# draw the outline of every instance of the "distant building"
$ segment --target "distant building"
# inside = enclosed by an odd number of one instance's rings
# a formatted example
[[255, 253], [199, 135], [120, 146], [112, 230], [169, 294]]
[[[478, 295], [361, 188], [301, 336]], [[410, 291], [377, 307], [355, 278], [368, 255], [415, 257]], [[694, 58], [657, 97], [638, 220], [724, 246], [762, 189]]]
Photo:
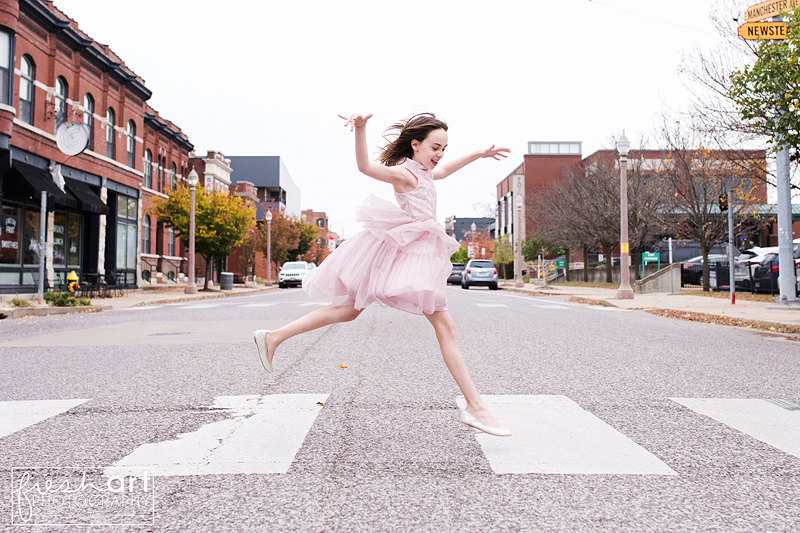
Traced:
[[256, 188], [258, 200], [256, 217], [257, 221], [262, 221], [264, 216], [264, 205], [273, 205], [277, 209], [285, 209], [285, 214], [299, 218], [301, 214], [301, 206], [300, 189], [296, 186], [280, 156], [232, 156], [228, 158], [232, 172], [231, 180], [234, 185], [241, 181], [251, 182]]
[[231, 177], [232, 169], [230, 159], [227, 159], [222, 152], [212, 151], [208, 151], [206, 157], [200, 157], [194, 156], [190, 158], [189, 165], [190, 169], [194, 169], [198, 175], [198, 187], [203, 187], [208, 193], [215, 192], [228, 192], [231, 188], [232, 184]]
[[317, 263], [321, 262], [327, 254], [335, 248], [336, 244], [335, 240], [329, 231], [328, 222], [328, 218], [325, 212], [317, 212], [309, 209], [302, 212], [301, 216], [301, 220], [308, 224], [314, 224], [318, 229], [316, 244], [316, 250], [312, 250], [313, 256], [307, 259]]
[[467, 241], [472, 233], [472, 224], [475, 223], [475, 232], [487, 232], [491, 238], [494, 238], [495, 223], [495, 219], [484, 217], [475, 218], [463, 217], [457, 217], [454, 215], [446, 219], [446, 233], [459, 242]]

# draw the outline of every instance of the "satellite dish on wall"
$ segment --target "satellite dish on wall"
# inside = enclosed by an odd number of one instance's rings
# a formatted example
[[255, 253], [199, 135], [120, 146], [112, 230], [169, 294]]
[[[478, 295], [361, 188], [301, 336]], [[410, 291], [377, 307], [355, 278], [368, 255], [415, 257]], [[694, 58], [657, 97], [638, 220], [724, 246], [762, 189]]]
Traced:
[[89, 137], [89, 128], [83, 122], [69, 121], [59, 125], [55, 135], [58, 148], [65, 154], [69, 156], [77, 155], [83, 152], [88, 145]]

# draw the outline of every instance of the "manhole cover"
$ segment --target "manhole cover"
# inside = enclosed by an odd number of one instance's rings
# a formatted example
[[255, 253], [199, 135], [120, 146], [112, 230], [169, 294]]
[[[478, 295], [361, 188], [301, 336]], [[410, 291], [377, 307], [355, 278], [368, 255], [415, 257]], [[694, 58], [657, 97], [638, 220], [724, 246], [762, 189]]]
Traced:
[[157, 337], [166, 336], [174, 336], [189, 335], [192, 333], [190, 332], [169, 332], [167, 333], [156, 333], [146, 335], [148, 336], [153, 336]]

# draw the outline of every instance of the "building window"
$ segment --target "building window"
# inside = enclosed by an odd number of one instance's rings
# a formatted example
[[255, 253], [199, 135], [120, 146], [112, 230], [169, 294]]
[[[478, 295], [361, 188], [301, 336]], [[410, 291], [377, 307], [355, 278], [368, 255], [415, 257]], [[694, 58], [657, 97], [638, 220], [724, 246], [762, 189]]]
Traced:
[[66, 121], [67, 113], [67, 101], [68, 87], [64, 77], [59, 76], [56, 81], [55, 104], [55, 129], [57, 130], [62, 123]]
[[149, 215], [145, 215], [143, 218], [143, 222], [142, 249], [143, 253], [150, 254], [150, 242], [151, 220]]
[[167, 256], [175, 256], [175, 231], [173, 227], [169, 225], [168, 230], [168, 251]]
[[325, 224], [325, 220], [323, 218], [319, 218], [318, 220], [317, 218], [317, 226], [321, 228], [324, 228]]
[[135, 269], [137, 258], [137, 227], [138, 205], [137, 199], [120, 195], [117, 196], [117, 242], [116, 265], [117, 269]]
[[127, 160], [128, 166], [134, 168], [135, 143], [136, 127], [134, 122], [130, 120], [127, 126], [127, 153], [128, 155]]
[[175, 190], [177, 185], [176, 180], [177, 169], [175, 164], [174, 161], [171, 165], [170, 172], [169, 176], [170, 190]]
[[10, 206], [5, 204], [0, 207], [0, 215], [2, 226], [0, 229], [0, 264], [19, 264], [20, 258], [21, 241], [20, 230], [20, 207]]
[[113, 108], [108, 108], [107, 113], [106, 119], [107, 123], [106, 128], [107, 157], [114, 160], [115, 129], [115, 114]]
[[29, 124], [33, 124], [34, 106], [34, 92], [35, 66], [30, 56], [24, 55], [21, 60], [20, 83], [20, 92], [19, 115], [20, 120]]
[[88, 137], [87, 150], [93, 150], [93, 146], [94, 130], [93, 126], [94, 122], [94, 115], [95, 105], [93, 97], [87, 92], [84, 97], [84, 108], [83, 121], [88, 129]]
[[152, 189], [152, 154], [150, 150], [146, 149], [145, 153], [144, 168], [144, 187]]
[[0, 103], [8, 105], [11, 105], [12, 85], [11, 67], [14, 60], [12, 56], [12, 36], [7, 32], [0, 30]]
[[53, 239], [53, 264], [57, 266], [75, 267], [80, 268], [80, 252], [81, 244], [80, 240], [81, 232], [81, 215], [76, 213], [56, 212], [54, 214]]

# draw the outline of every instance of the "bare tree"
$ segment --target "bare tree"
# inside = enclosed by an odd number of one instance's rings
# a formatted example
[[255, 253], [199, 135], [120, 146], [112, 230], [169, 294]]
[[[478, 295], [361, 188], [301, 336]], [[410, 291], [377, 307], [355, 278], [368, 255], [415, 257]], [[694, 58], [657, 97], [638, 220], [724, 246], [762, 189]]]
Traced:
[[763, 151], [750, 151], [750, 158], [757, 159], [756, 154], [761, 154], [761, 168], [759, 173], [745, 171], [745, 168], [756, 168], [756, 164], [742, 166], [730, 163], [725, 152], [707, 148], [709, 139], [703, 133], [683, 125], [679, 121], [671, 122], [665, 118], [662, 127], [661, 135], [667, 149], [664, 154], [663, 163], [658, 175], [664, 187], [671, 193], [667, 196], [670, 200], [665, 213], [665, 223], [676, 228], [678, 237], [693, 240], [700, 244], [703, 261], [703, 291], [709, 291], [708, 251], [715, 245], [727, 241], [728, 233], [727, 215], [720, 213], [719, 198], [724, 192], [730, 200], [728, 208], [733, 210], [735, 229], [737, 233], [751, 232], [758, 228], [764, 221], [755, 216], [759, 201], [757, 177], [763, 179]]
[[[682, 113], [685, 121], [690, 121], [693, 129], [703, 136], [708, 147], [723, 150], [719, 157], [744, 174], [752, 174], [755, 178], [774, 185], [777, 179], [771, 168], [763, 172], [759, 162], [754, 162], [751, 153], [753, 148], [763, 148], [771, 139], [773, 132], [765, 131], [762, 122], [757, 120], [746, 121], [742, 119], [734, 90], [735, 84], [733, 75], [757, 60], [759, 52], [759, 41], [748, 41], [738, 37], [737, 27], [744, 22], [744, 9], [753, 2], [744, 3], [736, 0], [719, 0], [710, 17], [720, 37], [718, 46], [709, 50], [696, 46], [683, 56], [679, 72], [691, 96], [688, 108]], [[792, 173], [797, 171], [797, 161], [792, 162]], [[793, 184], [794, 190], [799, 188]]]

